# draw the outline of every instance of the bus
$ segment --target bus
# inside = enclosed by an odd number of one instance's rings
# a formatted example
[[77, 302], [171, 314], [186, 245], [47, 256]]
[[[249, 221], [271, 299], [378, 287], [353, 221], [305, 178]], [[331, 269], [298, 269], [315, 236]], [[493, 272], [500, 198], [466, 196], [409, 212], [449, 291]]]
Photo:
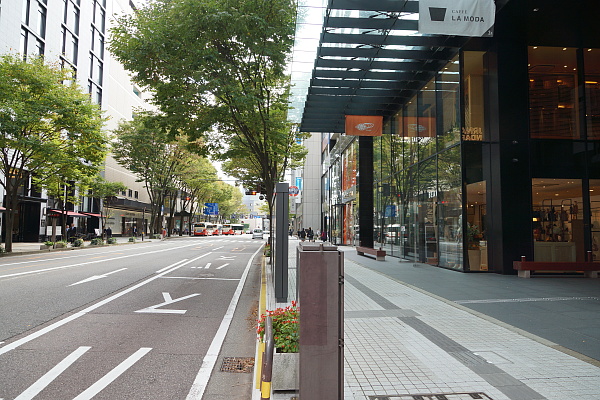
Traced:
[[218, 236], [222, 234], [222, 225], [220, 224], [216, 224], [214, 225], [213, 234], [214, 236]]
[[194, 224], [193, 231], [194, 236], [212, 236], [215, 228], [215, 225], [205, 222], [199, 222]]
[[241, 224], [224, 224], [222, 228], [222, 234], [225, 235], [239, 235], [243, 234], [243, 225]]

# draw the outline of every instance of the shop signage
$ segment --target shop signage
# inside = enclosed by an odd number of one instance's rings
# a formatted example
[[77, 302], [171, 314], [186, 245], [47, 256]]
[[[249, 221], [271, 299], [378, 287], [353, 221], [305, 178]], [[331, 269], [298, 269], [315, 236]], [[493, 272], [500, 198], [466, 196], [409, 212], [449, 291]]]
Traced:
[[470, 128], [463, 127], [462, 130], [462, 140], [465, 141], [482, 141], [483, 139], [483, 131], [481, 127], [468, 127]]
[[493, 35], [492, 29], [495, 21], [495, 13], [496, 9], [494, 0], [419, 0], [419, 33], [426, 34], [454, 35], [461, 36], [480, 37]]
[[345, 130], [346, 135], [361, 136], [382, 136], [383, 116], [370, 116], [350, 115], [346, 115]]

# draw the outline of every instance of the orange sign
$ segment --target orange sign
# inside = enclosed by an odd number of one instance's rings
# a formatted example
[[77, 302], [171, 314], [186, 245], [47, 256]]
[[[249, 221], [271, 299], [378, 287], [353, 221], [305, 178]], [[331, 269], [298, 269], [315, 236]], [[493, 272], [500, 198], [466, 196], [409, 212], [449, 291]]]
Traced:
[[434, 117], [404, 117], [403, 121], [404, 125], [403, 130], [403, 137], [436, 137], [436, 132], [435, 128], [436, 120]]
[[345, 128], [346, 135], [363, 136], [382, 136], [383, 116], [370, 116], [350, 115], [346, 115]]

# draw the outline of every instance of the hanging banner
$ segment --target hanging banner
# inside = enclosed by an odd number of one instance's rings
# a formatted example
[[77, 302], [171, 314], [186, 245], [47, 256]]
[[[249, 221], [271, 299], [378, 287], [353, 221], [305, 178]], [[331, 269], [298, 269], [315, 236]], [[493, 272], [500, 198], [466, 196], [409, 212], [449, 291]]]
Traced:
[[419, 33], [479, 37], [488, 37], [493, 36], [493, 27], [495, 20], [495, 5], [494, 0], [419, 0]]
[[370, 116], [350, 115], [346, 115], [345, 130], [346, 135], [363, 136], [382, 136], [383, 116]]

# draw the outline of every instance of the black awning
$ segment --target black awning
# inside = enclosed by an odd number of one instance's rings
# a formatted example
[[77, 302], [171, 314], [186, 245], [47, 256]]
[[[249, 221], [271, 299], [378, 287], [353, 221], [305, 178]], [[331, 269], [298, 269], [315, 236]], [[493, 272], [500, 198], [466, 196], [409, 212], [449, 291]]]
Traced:
[[459, 49], [469, 38], [418, 34], [418, 1], [377, 0], [330, 0], [327, 10], [300, 126], [302, 132], [320, 132], [343, 133], [345, 129], [345, 115], [379, 115], [387, 118], [391, 116], [458, 54]]

